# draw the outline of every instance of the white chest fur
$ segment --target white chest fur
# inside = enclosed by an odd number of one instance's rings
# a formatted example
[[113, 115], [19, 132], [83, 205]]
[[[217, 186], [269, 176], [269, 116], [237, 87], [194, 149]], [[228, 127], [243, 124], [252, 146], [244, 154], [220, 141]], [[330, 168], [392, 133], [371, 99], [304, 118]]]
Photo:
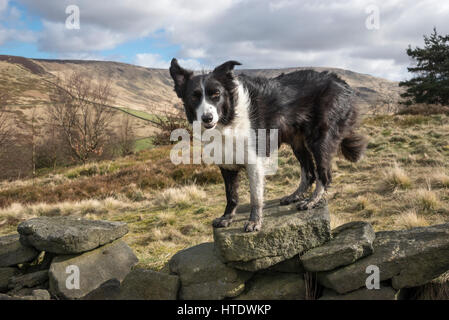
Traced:
[[[247, 90], [238, 82], [238, 99], [235, 108], [235, 116], [232, 122], [228, 125], [224, 126], [220, 124], [216, 125], [215, 132], [203, 132], [203, 146], [213, 157], [217, 151], [216, 147], [221, 149], [221, 157], [218, 155], [221, 160], [218, 164], [222, 167], [230, 169], [235, 169], [238, 167], [245, 166], [255, 160], [250, 158], [255, 156], [255, 137], [251, 127], [249, 115], [250, 100]], [[214, 143], [215, 139], [219, 139], [218, 144]], [[210, 139], [210, 136], [214, 136], [214, 140]]]

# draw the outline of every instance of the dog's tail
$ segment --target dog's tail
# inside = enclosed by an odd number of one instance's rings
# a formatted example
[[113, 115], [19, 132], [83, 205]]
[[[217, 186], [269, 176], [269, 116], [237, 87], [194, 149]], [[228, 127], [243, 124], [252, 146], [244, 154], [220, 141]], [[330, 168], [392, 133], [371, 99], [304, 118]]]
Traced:
[[367, 139], [363, 136], [359, 134], [354, 133], [344, 138], [341, 143], [341, 152], [348, 161], [355, 162], [359, 161], [363, 155], [367, 145]]

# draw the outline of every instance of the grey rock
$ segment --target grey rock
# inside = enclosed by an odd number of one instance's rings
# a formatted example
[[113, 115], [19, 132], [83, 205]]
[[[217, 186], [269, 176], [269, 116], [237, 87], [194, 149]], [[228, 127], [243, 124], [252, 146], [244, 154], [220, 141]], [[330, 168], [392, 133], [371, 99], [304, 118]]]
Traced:
[[31, 261], [35, 259], [39, 254], [37, 250], [31, 247], [25, 246], [20, 243], [19, 238], [20, 238], [19, 234], [13, 234], [6, 236], [0, 237], [0, 267], [6, 267], [13, 266]]
[[330, 289], [324, 289], [322, 297], [318, 300], [399, 300], [400, 296], [399, 291], [394, 289], [390, 286], [385, 285], [381, 285], [379, 289], [371, 289], [363, 288], [344, 294], [340, 294]]
[[0, 301], [5, 300], [17, 300], [17, 297], [16, 299], [9, 295], [0, 293]]
[[11, 278], [8, 284], [8, 288], [13, 290], [14, 291], [21, 290], [19, 289], [26, 288], [32, 288], [37, 286], [43, 284], [48, 281], [49, 277], [48, 276], [48, 270], [41, 270], [43, 271], [39, 271], [22, 275], [15, 276]]
[[179, 277], [175, 275], [169, 275], [164, 273], [141, 269], [137, 269], [130, 272], [123, 281], [122, 284], [119, 300], [176, 300], [177, 298], [180, 282]]
[[159, 271], [159, 272], [167, 274], [170, 274], [170, 270], [169, 263], [166, 263]]
[[235, 299], [237, 300], [305, 300], [305, 282], [302, 274], [286, 273], [265, 273], [256, 275], [248, 282], [246, 291]]
[[8, 284], [10, 279], [15, 276], [19, 274], [19, 269], [15, 268], [8, 267], [6, 268], [0, 268], [0, 293], [4, 293], [4, 292], [8, 291]]
[[[66, 299], [81, 299], [110, 279], [115, 279], [122, 281], [134, 265], [139, 261], [127, 244], [120, 240], [118, 240], [94, 250], [78, 255], [74, 255], [58, 256], [53, 259], [49, 272], [50, 280], [50, 291], [53, 296]], [[71, 275], [75, 275], [75, 271], [68, 269], [69, 273], [65, 272], [70, 265], [78, 268], [79, 272], [79, 289], [67, 288], [66, 281]], [[69, 283], [73, 283], [70, 279]]]
[[39, 290], [35, 290], [30, 294], [32, 295], [22, 296], [12, 295], [0, 294], [0, 300], [50, 300], [51, 298], [49, 293], [47, 290], [43, 290], [37, 289]]
[[34, 300], [50, 300], [51, 298], [50, 294], [47, 290], [37, 289], [38, 290], [33, 290], [32, 295], [33, 298], [34, 296]]
[[294, 273], [302, 273], [306, 272], [303, 265], [300, 260], [298, 255], [294, 256], [294, 257], [276, 264], [268, 269], [268, 270], [277, 272]]
[[120, 281], [116, 279], [111, 279], [102, 284], [102, 285], [85, 296], [82, 300], [119, 300], [120, 296], [120, 292], [121, 286]]
[[427, 227], [421, 227], [408, 230], [377, 232], [373, 247], [375, 252], [371, 255], [363, 258], [350, 265], [331, 271], [318, 274], [318, 279], [323, 286], [333, 289], [341, 294], [363, 287], [368, 276], [366, 272], [367, 267], [373, 265], [379, 268], [381, 281], [392, 279], [392, 288], [399, 289], [420, 286], [449, 270], [449, 223]]
[[284, 206], [279, 206], [279, 200], [268, 201], [264, 209], [264, 223], [261, 231], [249, 233], [243, 232], [243, 226], [249, 216], [249, 212], [241, 213], [247, 208], [239, 209], [233, 223], [229, 228], [214, 228], [214, 238], [217, 251], [222, 260], [231, 266], [243, 270], [254, 271], [264, 269], [291, 258], [298, 254], [327, 242], [330, 238], [330, 220], [327, 205], [306, 211], [298, 211], [295, 204]]
[[179, 295], [180, 299], [197, 300], [205, 299], [216, 300], [238, 296], [244, 289], [246, 280], [250, 278], [252, 274], [248, 272], [233, 269], [225, 265], [214, 253], [214, 243], [204, 243], [176, 253], [169, 262], [170, 272], [179, 275], [181, 282], [181, 287]]
[[114, 222], [98, 220], [88, 220], [71, 217], [38, 217], [22, 223], [17, 227], [20, 234], [20, 240], [22, 244], [33, 247], [39, 250], [59, 254], [73, 254], [85, 252], [111, 242], [122, 237], [128, 232], [128, 228], [126, 224], [121, 222]]
[[31, 296], [34, 290], [48, 290], [49, 286], [47, 285], [49, 284], [47, 280], [46, 282], [45, 282], [41, 284], [30, 288], [26, 287], [25, 287], [18, 289], [13, 289], [7, 292], [6, 293], [6, 294], [14, 296]]
[[251, 261], [244, 262], [240, 261], [228, 261], [226, 264], [230, 267], [250, 272], [253, 272], [270, 268], [270, 267], [285, 261], [286, 257], [282, 256], [275, 256], [271, 257], [265, 257], [251, 260]]
[[366, 222], [350, 222], [339, 227], [332, 231], [332, 239], [328, 242], [321, 246], [310, 250], [304, 253], [300, 258], [306, 270], [311, 272], [326, 271], [332, 270], [338, 267], [350, 264], [365, 256], [372, 254], [373, 250], [373, 242], [375, 238], [375, 233], [371, 225]]

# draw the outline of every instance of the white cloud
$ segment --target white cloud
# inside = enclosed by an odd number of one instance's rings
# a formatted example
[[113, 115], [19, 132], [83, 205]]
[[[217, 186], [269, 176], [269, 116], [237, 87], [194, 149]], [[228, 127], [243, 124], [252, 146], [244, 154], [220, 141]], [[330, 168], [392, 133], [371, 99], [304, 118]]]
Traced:
[[10, 41], [27, 42], [32, 42], [36, 41], [36, 35], [33, 31], [27, 30], [23, 30], [17, 28], [21, 25], [19, 20], [21, 16], [19, 11], [15, 7], [11, 7], [8, 0], [0, 0], [0, 46]]
[[[397, 80], [406, 77], [409, 61], [405, 51], [409, 44], [414, 46], [423, 44], [422, 35], [430, 33], [434, 25], [443, 33], [449, 33], [449, 6], [438, 0], [394, 0], [390, 1], [368, 0], [304, 0], [300, 1], [284, 0], [218, 0], [213, 2], [202, 0], [162, 0], [158, 1], [134, 0], [113, 0], [107, 1], [77, 0], [81, 15], [81, 27], [80, 31], [64, 29], [65, 9], [74, 0], [40, 0], [16, 0], [42, 18], [44, 27], [38, 42], [41, 50], [65, 54], [91, 54], [99, 51], [111, 49], [125, 42], [145, 37], [154, 37], [162, 32], [164, 38], [180, 48], [177, 58], [193, 69], [202, 68], [200, 63], [212, 66], [230, 59], [241, 61], [245, 67], [256, 68], [270, 67], [315, 66], [340, 67]], [[168, 67], [168, 58], [152, 53], [141, 53], [134, 58], [137, 64], [152, 67]], [[368, 30], [364, 24], [368, 16], [364, 9], [371, 4], [378, 4], [380, 12], [380, 30]], [[7, 2], [0, 0], [0, 8]]]
[[159, 54], [143, 53], [142, 54], [138, 54], [136, 55], [135, 64], [141, 66], [151, 68], [167, 68], [170, 64], [170, 62], [163, 59]]
[[[170, 66], [170, 60], [165, 60], [158, 54], [146, 53], [136, 54], [135, 64], [141, 66], [151, 68], [156, 68], [165, 69]], [[193, 70], [201, 70], [207, 68], [198, 61], [194, 59], [179, 59], [179, 63], [185, 68]]]
[[4, 44], [10, 41], [29, 42], [33, 42], [36, 40], [36, 36], [33, 32], [13, 29], [10, 29], [2, 28], [0, 24], [0, 45]]
[[57, 2], [49, 0], [43, 0], [38, 2], [34, 0], [17, 0], [21, 3], [40, 15], [43, 21], [44, 27], [39, 43], [42, 50], [58, 52], [71, 52], [75, 45], [79, 45], [78, 50], [84, 50], [88, 52], [116, 46], [128, 41], [152, 35], [161, 30], [171, 30], [185, 24], [195, 25], [207, 21], [211, 21], [228, 7], [232, 5], [233, 1], [227, 0], [216, 0], [212, 6], [209, 1], [201, 0], [186, 1], [180, 0], [162, 0], [149, 2], [145, 0], [110, 0], [105, 2], [86, 0], [78, 0], [76, 4], [80, 10], [80, 30], [66, 30], [65, 21], [68, 16], [65, 12], [66, 7], [73, 4], [73, 0], [62, 0]]
[[7, 10], [9, 0], [0, 0], [0, 14], [5, 11], [6, 11], [6, 8]]
[[89, 25], [83, 25], [80, 30], [67, 29], [64, 23], [57, 23], [44, 20], [43, 23], [43, 33], [41, 33], [38, 44], [41, 50], [62, 53], [78, 52], [81, 51], [88, 52], [106, 50], [112, 49], [127, 39], [126, 35], [114, 32], [110, 30], [99, 28]]

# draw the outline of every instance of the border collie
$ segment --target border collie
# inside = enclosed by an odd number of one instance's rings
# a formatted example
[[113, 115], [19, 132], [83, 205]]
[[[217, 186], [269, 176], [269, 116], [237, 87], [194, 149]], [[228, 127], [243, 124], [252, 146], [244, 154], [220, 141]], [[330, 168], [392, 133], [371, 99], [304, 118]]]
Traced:
[[[356, 162], [360, 159], [366, 146], [366, 139], [355, 132], [358, 116], [357, 109], [353, 102], [353, 92], [347, 83], [332, 73], [307, 70], [283, 74], [275, 78], [252, 77], [242, 74], [236, 75], [233, 71], [234, 67], [241, 64], [236, 61], [229, 61], [217, 67], [211, 73], [198, 75], [181, 67], [176, 59], [172, 59], [169, 72], [174, 81], [174, 88], [177, 95], [183, 102], [188, 122], [200, 121], [204, 130], [217, 129], [226, 136], [244, 134], [250, 130], [265, 129], [278, 129], [278, 146], [284, 143], [289, 144], [301, 166], [301, 174], [299, 186], [292, 194], [281, 199], [281, 206], [296, 202], [298, 210], [306, 210], [316, 206], [331, 183], [331, 159], [339, 150], [348, 161]], [[230, 226], [238, 204], [238, 176], [240, 169], [246, 168], [250, 184], [251, 202], [251, 211], [249, 220], [244, 227], [245, 232], [260, 231], [262, 224], [263, 197], [264, 191], [264, 168], [257, 160], [255, 164], [233, 165], [219, 165], [225, 184], [227, 203], [223, 216], [212, 221], [215, 228]], [[316, 185], [311, 197], [306, 200], [304, 196], [315, 181]]]

